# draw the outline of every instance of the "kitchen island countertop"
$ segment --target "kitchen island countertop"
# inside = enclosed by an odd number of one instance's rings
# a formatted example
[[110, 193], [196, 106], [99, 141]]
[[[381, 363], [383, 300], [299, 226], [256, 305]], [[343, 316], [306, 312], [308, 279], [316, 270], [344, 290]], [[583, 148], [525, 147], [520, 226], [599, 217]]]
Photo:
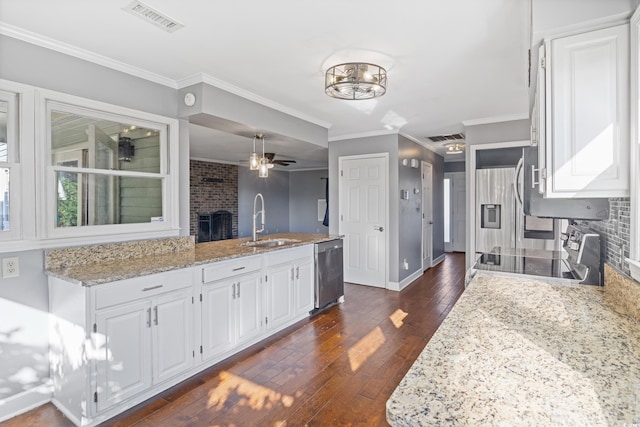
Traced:
[[387, 419], [392, 426], [473, 425], [637, 425], [640, 421], [640, 325], [631, 318], [615, 312], [604, 299], [602, 287], [552, 284], [542, 280], [508, 277], [479, 273], [472, 281], [387, 402]]
[[147, 275], [169, 271], [231, 259], [260, 254], [272, 251], [316, 243], [341, 238], [341, 236], [323, 234], [301, 233], [278, 233], [280, 234], [261, 235], [259, 240], [276, 239], [292, 239], [297, 241], [281, 246], [273, 247], [254, 247], [242, 245], [242, 243], [248, 242], [250, 238], [231, 239], [197, 244], [190, 249], [169, 253], [127, 258], [129, 259], [107, 262], [96, 262], [89, 264], [71, 266], [63, 268], [49, 268], [45, 270], [48, 275], [86, 286], [90, 286]]

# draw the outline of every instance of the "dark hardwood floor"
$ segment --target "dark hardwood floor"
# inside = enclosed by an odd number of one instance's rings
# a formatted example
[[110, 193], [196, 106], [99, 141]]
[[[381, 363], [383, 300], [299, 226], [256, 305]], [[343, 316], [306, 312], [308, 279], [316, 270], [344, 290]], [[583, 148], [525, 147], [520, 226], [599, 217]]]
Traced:
[[[110, 426], [186, 426], [190, 427], [209, 426], [386, 426], [385, 402], [464, 290], [464, 253], [446, 254], [446, 260], [430, 270], [404, 290], [400, 292], [349, 284], [345, 285], [345, 303], [331, 308], [282, 332], [266, 341], [254, 346], [139, 405], [104, 424]], [[73, 425], [52, 405], [48, 404], [0, 424], [4, 427], [23, 426], [69, 426]]]

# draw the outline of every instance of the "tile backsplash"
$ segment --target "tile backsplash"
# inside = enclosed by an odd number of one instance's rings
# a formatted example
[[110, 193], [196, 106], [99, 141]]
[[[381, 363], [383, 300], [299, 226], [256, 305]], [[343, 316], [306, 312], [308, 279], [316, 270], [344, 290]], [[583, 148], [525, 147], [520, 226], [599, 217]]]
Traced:
[[609, 214], [609, 219], [602, 221], [588, 221], [582, 222], [592, 229], [600, 233], [602, 245], [602, 251], [604, 258], [604, 262], [612, 266], [619, 271], [630, 277], [629, 268], [624, 259], [629, 257], [630, 241], [630, 198], [612, 198], [608, 200], [610, 205]]

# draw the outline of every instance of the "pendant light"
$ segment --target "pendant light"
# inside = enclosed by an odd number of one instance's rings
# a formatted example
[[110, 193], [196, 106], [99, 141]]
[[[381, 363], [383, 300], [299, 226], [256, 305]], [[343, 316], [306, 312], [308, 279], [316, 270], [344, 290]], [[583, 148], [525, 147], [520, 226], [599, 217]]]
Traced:
[[262, 157], [260, 160], [258, 171], [258, 176], [261, 178], [268, 178], [269, 163], [268, 159], [265, 156], [265, 141], [264, 135], [261, 135], [262, 143]]
[[249, 164], [250, 170], [258, 170], [260, 165], [260, 159], [256, 152], [255, 142], [256, 140], [257, 134], [253, 139], [253, 150], [250, 156], [249, 160]]

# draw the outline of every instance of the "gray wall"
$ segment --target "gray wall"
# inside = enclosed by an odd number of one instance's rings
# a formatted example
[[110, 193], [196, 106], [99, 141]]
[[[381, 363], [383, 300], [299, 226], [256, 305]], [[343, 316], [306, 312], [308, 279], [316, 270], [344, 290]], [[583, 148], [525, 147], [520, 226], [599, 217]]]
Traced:
[[[399, 204], [394, 202], [399, 199], [398, 174], [398, 136], [393, 134], [329, 142], [328, 156], [329, 172], [329, 199], [337, 202], [339, 198], [338, 176], [339, 172], [339, 157], [345, 156], [380, 153], [389, 153], [389, 158], [389, 230], [387, 243], [389, 252], [389, 271], [388, 276], [390, 281], [398, 282], [399, 272], [398, 224]], [[338, 221], [339, 215], [339, 208], [338, 203], [330, 203], [329, 233], [338, 235], [339, 227]]]
[[[402, 158], [415, 158], [433, 164], [433, 206], [434, 218], [433, 241], [433, 259], [444, 254], [444, 220], [443, 206], [444, 190], [443, 186], [444, 172], [444, 158], [402, 136], [394, 134], [329, 142], [330, 200], [338, 201], [338, 158], [344, 156], [380, 153], [389, 153], [389, 231], [388, 235], [389, 267], [388, 278], [390, 282], [400, 282], [410, 275], [421, 269], [421, 218], [420, 209], [416, 210], [417, 199], [412, 195], [408, 201], [400, 201], [400, 189], [421, 187], [420, 169], [401, 166]], [[337, 235], [339, 228], [337, 222], [339, 215], [338, 203], [330, 203], [330, 219], [329, 232]], [[409, 269], [404, 271], [401, 267], [404, 257], [409, 263]]]
[[328, 227], [322, 224], [322, 220], [318, 221], [318, 210], [317, 212], [318, 199], [326, 199], [325, 190], [326, 180], [322, 179], [328, 177], [328, 170], [314, 170], [310, 171], [294, 171], [289, 173], [289, 230], [293, 232], [328, 233]]
[[[131, 108], [175, 118], [177, 114], [177, 90], [155, 83], [5, 36], [0, 35], [0, 78]], [[12, 279], [0, 279], [0, 310], [2, 317], [0, 324], [0, 382], [0, 389], [4, 389], [20, 368], [33, 369], [35, 381], [28, 381], [21, 389], [28, 388], [48, 377], [47, 319], [42, 314], [48, 311], [48, 297], [47, 280], [44, 274], [43, 251], [35, 250], [13, 254], [3, 253], [0, 257], [19, 256], [21, 277]], [[188, 203], [183, 203], [185, 193], [188, 201], [188, 158], [189, 140], [180, 123], [180, 158], [177, 163], [181, 165], [180, 180], [180, 191], [181, 203], [180, 214], [181, 234], [188, 235]], [[14, 384], [0, 394], [0, 402], [17, 391]], [[4, 415], [0, 406], [0, 417]]]
[[[264, 196], [266, 217], [264, 234], [280, 233], [289, 231], [289, 172], [270, 170], [268, 178], [258, 178], [258, 171], [252, 171], [247, 167], [238, 167], [238, 237], [252, 236], [253, 201], [258, 192]], [[258, 201], [258, 210], [261, 205]]]
[[461, 172], [465, 172], [466, 166], [465, 162], [463, 161], [458, 161], [454, 162], [445, 162], [444, 165], [444, 172], [446, 173]]

